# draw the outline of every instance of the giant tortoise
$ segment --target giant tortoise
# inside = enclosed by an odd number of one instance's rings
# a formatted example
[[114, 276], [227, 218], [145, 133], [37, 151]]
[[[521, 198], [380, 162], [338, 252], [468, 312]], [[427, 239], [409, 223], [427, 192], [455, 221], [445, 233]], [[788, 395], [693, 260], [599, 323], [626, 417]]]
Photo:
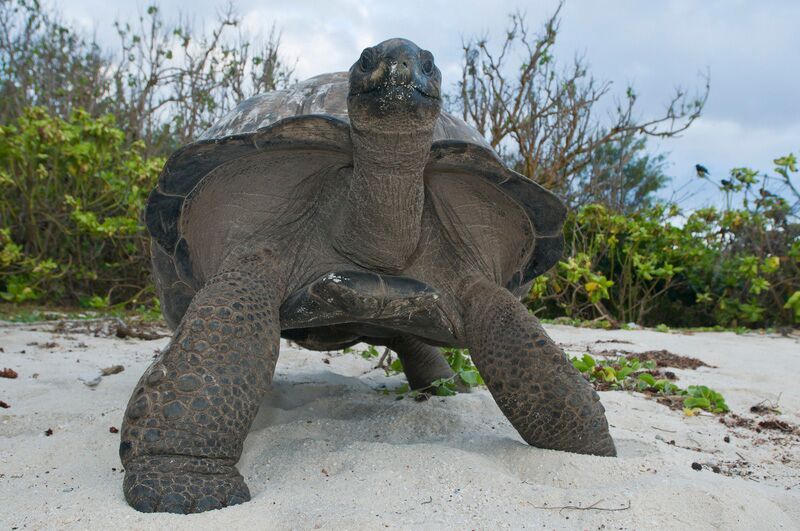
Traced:
[[438, 346], [466, 347], [503, 413], [527, 443], [540, 448], [609, 456], [616, 452], [598, 396], [520, 301], [535, 278], [553, 266], [562, 254], [565, 207], [555, 195], [506, 167], [476, 130], [441, 108], [441, 76], [431, 53], [404, 39], [392, 39], [366, 49], [348, 72], [320, 75], [287, 89], [261, 94], [244, 101], [194, 143], [171, 155], [146, 206], [145, 221], [152, 238], [152, 264], [165, 319], [175, 332], [172, 340], [139, 380], [125, 413], [119, 451], [125, 468], [124, 495], [138, 511], [198, 512], [249, 501], [249, 490], [235, 466], [257, 409], [273, 377], [281, 336], [316, 350], [340, 349], [360, 342], [387, 346], [398, 353], [412, 389], [453, 375]]

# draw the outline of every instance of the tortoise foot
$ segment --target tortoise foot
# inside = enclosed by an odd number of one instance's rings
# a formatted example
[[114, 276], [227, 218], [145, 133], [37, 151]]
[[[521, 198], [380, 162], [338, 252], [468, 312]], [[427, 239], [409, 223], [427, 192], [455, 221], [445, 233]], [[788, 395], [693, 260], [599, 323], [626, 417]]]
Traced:
[[216, 465], [214, 460], [176, 456], [160, 456], [141, 459], [129, 463], [123, 485], [124, 494], [127, 502], [137, 511], [150, 513], [161, 512], [182, 514], [197, 513], [239, 504], [250, 500], [249, 490], [240, 473], [231, 465]]

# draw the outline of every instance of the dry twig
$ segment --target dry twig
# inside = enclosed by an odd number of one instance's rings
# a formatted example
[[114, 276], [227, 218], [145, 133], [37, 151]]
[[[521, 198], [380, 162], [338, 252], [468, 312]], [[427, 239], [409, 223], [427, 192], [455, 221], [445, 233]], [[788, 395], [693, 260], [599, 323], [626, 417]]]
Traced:
[[558, 510], [560, 515], [565, 510], [587, 510], [608, 511], [612, 512], [617, 511], [623, 511], [631, 508], [631, 503], [629, 499], [626, 505], [618, 508], [596, 507], [605, 500], [600, 499], [590, 505], [586, 506], [582, 506], [570, 505], [549, 507], [545, 506], [538, 506], [531, 504], [535, 509]]

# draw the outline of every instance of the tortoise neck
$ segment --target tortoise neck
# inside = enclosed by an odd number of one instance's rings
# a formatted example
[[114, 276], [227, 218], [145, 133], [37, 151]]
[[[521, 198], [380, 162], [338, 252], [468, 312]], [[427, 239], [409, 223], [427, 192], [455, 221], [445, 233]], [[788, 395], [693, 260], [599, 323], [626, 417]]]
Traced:
[[406, 266], [419, 241], [424, 200], [424, 186], [423, 173], [429, 155], [433, 131], [417, 131], [409, 133], [390, 133], [362, 132], [351, 125], [351, 134], [354, 150], [354, 167], [347, 194], [334, 242], [338, 251], [361, 266], [385, 272], [399, 272]]

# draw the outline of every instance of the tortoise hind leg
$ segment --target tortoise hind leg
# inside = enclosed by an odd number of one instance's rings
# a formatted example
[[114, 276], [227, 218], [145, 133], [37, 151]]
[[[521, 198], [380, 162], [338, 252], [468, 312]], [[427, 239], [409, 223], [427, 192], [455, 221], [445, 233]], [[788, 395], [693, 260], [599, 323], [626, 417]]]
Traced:
[[191, 302], [169, 345], [141, 378], [128, 405], [121, 430], [120, 456], [126, 472], [123, 487], [126, 500], [134, 508], [143, 512], [194, 513], [245, 502], [250, 499], [249, 491], [235, 465], [241, 455], [243, 443], [261, 400], [272, 378], [279, 351], [279, 293], [277, 277], [271, 274], [270, 265], [263, 254], [252, 254], [234, 262], [226, 261], [225, 272], [212, 277]]
[[483, 280], [469, 289], [464, 300], [467, 340], [472, 358], [501, 410], [527, 443], [537, 447], [587, 454], [614, 456], [616, 452], [602, 405], [597, 394], [569, 361], [564, 352], [548, 337], [535, 317], [507, 290]]
[[412, 336], [401, 336], [382, 340], [379, 343], [396, 352], [403, 366], [404, 372], [408, 380], [409, 386], [412, 390], [419, 390], [429, 388], [435, 380], [452, 378], [455, 374], [441, 353], [440, 349], [426, 344]]

